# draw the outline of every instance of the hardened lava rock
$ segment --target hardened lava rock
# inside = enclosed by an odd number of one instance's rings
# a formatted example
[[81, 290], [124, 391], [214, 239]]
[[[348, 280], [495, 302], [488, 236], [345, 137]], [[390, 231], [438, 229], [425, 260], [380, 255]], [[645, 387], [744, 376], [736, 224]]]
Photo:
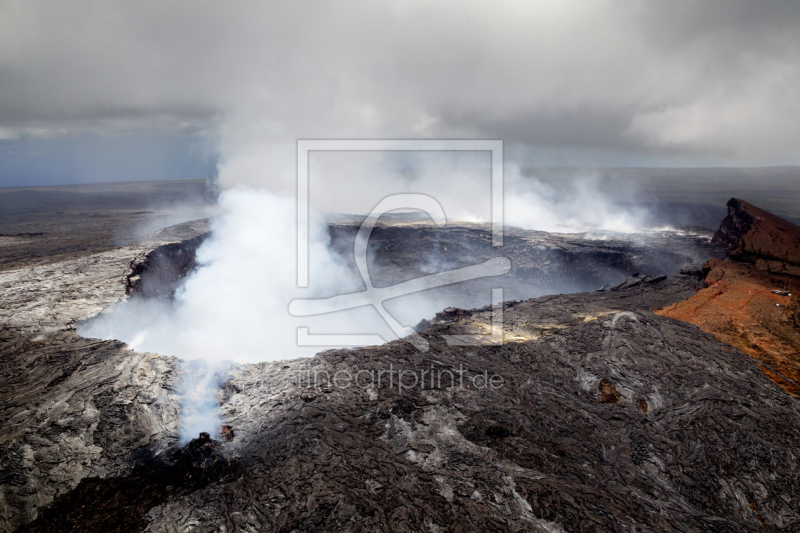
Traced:
[[[448, 346], [443, 335], [477, 333], [491, 322], [491, 309], [454, 314], [423, 331], [432, 349], [422, 353], [401, 340], [374, 348], [326, 351], [309, 360], [245, 366], [233, 380], [239, 390], [222, 405], [223, 418], [238, 429], [230, 450], [240, 463], [241, 476], [168, 498], [147, 513], [148, 531], [240, 531], [795, 531], [800, 527], [797, 428], [800, 423], [800, 405], [766, 378], [747, 356], [719, 343], [692, 325], [654, 315], [650, 310], [693, 294], [699, 282], [695, 276], [681, 276], [607, 291], [547, 297], [507, 305], [504, 312], [505, 346]], [[410, 385], [425, 370], [424, 385]], [[398, 372], [404, 372], [405, 388], [399, 387]]]
[[[222, 425], [182, 447], [178, 441], [179, 399], [175, 391], [180, 362], [174, 358], [131, 351], [120, 342], [83, 339], [69, 328], [124, 295], [132, 257], [144, 257], [163, 242], [74, 260], [67, 267], [56, 264], [0, 275], [5, 320], [0, 337], [0, 531], [298, 532], [639, 531], [800, 531], [799, 403], [768, 379], [751, 359], [696, 327], [651, 312], [692, 296], [702, 284], [696, 273], [665, 278], [705, 248], [642, 257], [637, 243], [509, 233], [509, 251], [517, 254], [513, 279], [577, 279], [590, 272], [593, 291], [503, 303], [503, 345], [491, 344], [493, 307], [468, 310], [448, 309], [419, 326], [431, 349], [423, 353], [402, 340], [375, 347], [326, 351], [310, 359], [235, 366], [226, 371], [218, 397]], [[466, 227], [436, 234], [404, 229], [388, 231], [376, 242], [390, 258], [417, 257], [422, 250], [455, 246], [472, 263], [487, 237]], [[485, 344], [458, 346], [447, 342], [461, 335], [484, 335]], [[380, 276], [387, 263], [376, 268], [375, 279], [389, 285], [397, 279]], [[79, 281], [97, 289], [81, 292]]]

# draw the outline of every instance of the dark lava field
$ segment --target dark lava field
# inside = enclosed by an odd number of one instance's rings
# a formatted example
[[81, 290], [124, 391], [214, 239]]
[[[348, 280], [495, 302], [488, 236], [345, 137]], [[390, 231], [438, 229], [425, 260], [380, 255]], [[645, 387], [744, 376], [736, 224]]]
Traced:
[[[308, 359], [229, 366], [221, 373], [215, 400], [224, 426], [181, 446], [178, 437], [181, 400], [175, 385], [193, 369], [175, 357], [132, 351], [122, 341], [81, 338], [74, 327], [127, 297], [170, 299], [183, 277], [195, 267], [194, 252], [208, 235], [209, 198], [198, 180], [168, 203], [160, 193], [174, 186], [162, 184], [122, 201], [123, 189], [15, 192], [19, 195], [63, 194], [73, 203], [3, 212], [0, 228], [0, 532], [168, 532], [405, 532], [532, 531], [537, 532], [800, 531], [800, 403], [768, 377], [754, 358], [688, 321], [653, 312], [686, 301], [708, 288], [706, 261], [721, 261], [758, 229], [755, 221], [724, 243], [710, 243], [712, 231], [702, 229], [595, 237], [507, 228], [503, 247], [494, 249], [486, 226], [456, 223], [440, 229], [398, 218], [380, 222], [370, 239], [369, 262], [375, 286], [387, 286], [428, 273], [468, 266], [500, 255], [511, 259], [511, 270], [502, 277], [459, 284], [443, 294], [453, 303], [415, 327], [430, 349], [422, 352], [403, 339], [372, 347], [328, 350]], [[358, 220], [337, 216], [327, 225], [333, 248], [350, 262]], [[505, 302], [497, 309], [478, 303], [476, 293], [502, 286]], [[503, 342], [453, 345], [452, 337], [488, 333]], [[185, 206], [177, 216], [169, 207], [179, 200]], [[502, 308], [503, 321], [498, 332], [493, 320]], [[335, 376], [351, 376], [346, 388]]]

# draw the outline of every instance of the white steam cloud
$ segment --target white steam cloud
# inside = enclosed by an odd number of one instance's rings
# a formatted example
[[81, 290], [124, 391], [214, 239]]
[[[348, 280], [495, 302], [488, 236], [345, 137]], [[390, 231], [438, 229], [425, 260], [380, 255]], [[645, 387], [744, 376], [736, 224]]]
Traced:
[[224, 192], [219, 199], [223, 214], [214, 219], [212, 225], [213, 234], [197, 251], [197, 261], [201, 265], [180, 287], [173, 302], [135, 299], [118, 304], [115, 308], [80, 328], [79, 332], [84, 336], [121, 339], [134, 349], [172, 355], [192, 360], [251, 362], [285, 359], [312, 354], [316, 351], [299, 349], [295, 339], [297, 325], [308, 326], [314, 331], [339, 333], [342, 328], [362, 330], [365, 323], [374, 322], [368, 309], [355, 310], [350, 314], [334, 314], [300, 322], [288, 314], [287, 305], [293, 298], [330, 296], [339, 292], [352, 292], [360, 288], [353, 275], [327, 247], [321, 225], [314, 224], [315, 233], [310, 252], [315, 261], [311, 271], [311, 290], [305, 291], [296, 288], [295, 200], [263, 190], [236, 188]]
[[[241, 184], [223, 192], [218, 200], [221, 213], [212, 220], [212, 235], [197, 251], [198, 268], [184, 281], [171, 302], [135, 298], [121, 303], [77, 330], [86, 337], [123, 339], [132, 349], [176, 356], [186, 361], [203, 360], [209, 364], [191, 364], [178, 388], [182, 399], [180, 441], [186, 442], [203, 430], [213, 434], [221, 426], [216, 410], [216, 393], [220, 384], [218, 377], [226, 362], [251, 363], [311, 356], [322, 348], [298, 346], [297, 327], [308, 327], [311, 334], [377, 334], [388, 340], [396, 337], [372, 306], [299, 319], [290, 315], [287, 307], [294, 298], [318, 298], [365, 290], [363, 282], [330, 246], [326, 227], [318, 215], [311, 220], [309, 290], [296, 287], [296, 208], [295, 197]], [[436, 198], [445, 209], [450, 221], [490, 220], [490, 160], [487, 153], [439, 154], [417, 153], [404, 155], [344, 154], [311, 157], [311, 201], [316, 210], [357, 213], [368, 213], [383, 196], [405, 192], [422, 192]], [[533, 178], [525, 178], [512, 166], [506, 176], [506, 224], [527, 228], [562, 232], [595, 229], [630, 231], [640, 228], [638, 214], [616, 211], [590, 180], [580, 180], [566, 193]], [[412, 326], [448, 306], [476, 307], [490, 303], [490, 292], [465, 299], [445, 288], [403, 296], [387, 302], [387, 310], [404, 325]], [[231, 173], [263, 172], [275, 164], [274, 153], [231, 159], [221, 175], [228, 183], [239, 181]], [[271, 189], [281, 189], [284, 180], [267, 180]], [[442, 269], [432, 257], [431, 272]]]
[[558, 188], [535, 177], [526, 178], [519, 173], [518, 169], [513, 168], [506, 175], [505, 211], [507, 224], [526, 229], [558, 233], [569, 233], [601, 231], [623, 233], [635, 233], [647, 228], [648, 212], [645, 208], [626, 203], [624, 207], [619, 202], [611, 199], [603, 192], [602, 185], [597, 176], [583, 176], [571, 177]]
[[[222, 214], [212, 220], [212, 236], [197, 250], [198, 269], [185, 280], [172, 302], [138, 299], [124, 302], [78, 329], [83, 336], [122, 339], [133, 349], [172, 355], [189, 360], [255, 362], [313, 355], [319, 348], [297, 346], [297, 327], [309, 327], [311, 334], [378, 334], [389, 340], [395, 336], [373, 308], [367, 307], [312, 317], [295, 318], [288, 313], [288, 303], [295, 298], [319, 298], [364, 290], [363, 282], [328, 245], [328, 233], [318, 216], [312, 222], [310, 289], [296, 287], [296, 199], [241, 185], [223, 192], [219, 201]], [[638, 231], [641, 214], [615, 210], [596, 188], [584, 181], [569, 194], [558, 193], [553, 187], [531, 178], [524, 178], [512, 169], [507, 185], [506, 202], [507, 224], [546, 231], [571, 232], [601, 229], [616, 231]], [[488, 178], [459, 165], [441, 165], [434, 170], [441, 179], [431, 180], [381, 176], [380, 187], [361, 186], [341, 187], [341, 180], [331, 180], [341, 189], [349, 189], [349, 207], [360, 210], [382, 195], [418, 189], [435, 197], [450, 213], [450, 220], [488, 220], [488, 203]], [[446, 292], [431, 291], [398, 298], [388, 305], [397, 318], [409, 327], [447, 306], [464, 303], [449, 300]], [[320, 187], [333, 195], [336, 187]]]

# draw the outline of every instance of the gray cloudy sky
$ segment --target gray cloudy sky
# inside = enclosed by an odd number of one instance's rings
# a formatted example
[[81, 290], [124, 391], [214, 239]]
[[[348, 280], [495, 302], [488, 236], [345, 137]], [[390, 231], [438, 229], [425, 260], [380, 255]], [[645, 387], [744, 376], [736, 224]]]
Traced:
[[525, 165], [614, 166], [772, 165], [800, 163], [800, 1], [573, 1], [531, 2], [409, 1], [375, 2], [149, 1], [125, 2], [0, 0], [0, 185], [188, 177], [213, 173], [217, 154], [223, 163], [237, 156], [241, 145], [257, 142], [289, 147], [298, 138], [502, 138], [510, 156]]

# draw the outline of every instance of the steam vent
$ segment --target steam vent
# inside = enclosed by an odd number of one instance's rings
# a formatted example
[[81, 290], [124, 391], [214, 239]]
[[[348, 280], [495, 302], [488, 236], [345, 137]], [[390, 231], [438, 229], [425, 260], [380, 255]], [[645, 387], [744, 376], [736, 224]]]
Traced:
[[[430, 346], [424, 353], [402, 339], [378, 346], [324, 351], [311, 358], [222, 366], [202, 400], [215, 406], [217, 419], [184, 438], [180, 431], [187, 396], [180, 379], [200, 370], [173, 356], [137, 351], [121, 341], [81, 337], [75, 328], [126, 298], [171, 301], [182, 279], [196, 268], [195, 252], [209, 236], [207, 220], [190, 221], [99, 249], [79, 240], [63, 251], [64, 239], [18, 235], [28, 243], [16, 256], [5, 256], [0, 276], [0, 532], [232, 532], [393, 531], [420, 532], [797, 531], [800, 526], [800, 387], [800, 308], [795, 293], [800, 282], [800, 227], [734, 198], [717, 233], [670, 233], [597, 239], [508, 228], [503, 251], [513, 265], [504, 278], [503, 345], [448, 345], [447, 336], [483, 334], [492, 329], [493, 307], [440, 309], [415, 328]], [[373, 232], [375, 286], [395, 284], [397, 272], [419, 272], [434, 252], [443, 264], [474, 264], [495, 256], [490, 234], [481, 225], [424, 226], [388, 221]], [[333, 248], [350, 253], [359, 225], [342, 217], [327, 224]], [[575, 288], [564, 294], [524, 297], [525, 288], [556, 285]], [[347, 387], [333, 377], [354, 376]], [[411, 374], [426, 371], [412, 386]]]

